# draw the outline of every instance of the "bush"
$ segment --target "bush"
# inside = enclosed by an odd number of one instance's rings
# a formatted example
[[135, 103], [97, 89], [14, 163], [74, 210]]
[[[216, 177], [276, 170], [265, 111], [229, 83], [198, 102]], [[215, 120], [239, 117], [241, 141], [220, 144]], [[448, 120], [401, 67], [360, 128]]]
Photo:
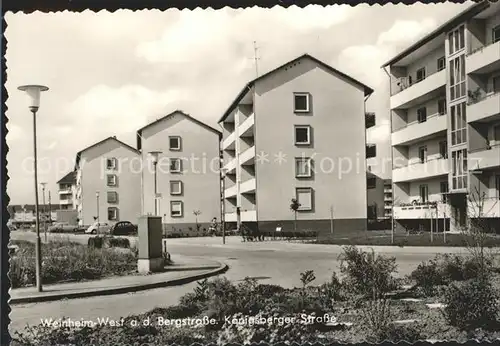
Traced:
[[446, 306], [444, 309], [444, 315], [449, 324], [463, 330], [470, 331], [479, 328], [487, 328], [493, 326], [497, 320], [498, 308], [498, 293], [488, 280], [479, 278], [468, 281], [460, 287], [455, 284], [449, 286], [444, 295], [444, 302]]
[[88, 246], [91, 248], [96, 248], [101, 249], [103, 246], [103, 237], [93, 236], [95, 237], [90, 237], [88, 240]]
[[442, 274], [438, 265], [438, 262], [434, 260], [430, 260], [430, 261], [419, 264], [417, 268], [410, 274], [410, 278], [415, 281], [416, 286], [422, 288], [426, 296], [429, 296], [435, 293], [435, 286], [443, 285], [447, 284], [447, 282]]
[[128, 248], [126, 249], [130, 248], [130, 242], [128, 238], [114, 237], [106, 237], [103, 243], [109, 247], [111, 247]]
[[397, 265], [394, 257], [389, 258], [381, 255], [375, 255], [374, 250], [371, 253], [360, 250], [354, 246], [347, 246], [343, 248], [344, 252], [340, 257], [340, 269], [343, 276], [343, 281], [346, 286], [351, 287], [354, 292], [366, 296], [379, 296], [387, 292], [397, 289], [399, 284], [392, 274], [396, 272]]

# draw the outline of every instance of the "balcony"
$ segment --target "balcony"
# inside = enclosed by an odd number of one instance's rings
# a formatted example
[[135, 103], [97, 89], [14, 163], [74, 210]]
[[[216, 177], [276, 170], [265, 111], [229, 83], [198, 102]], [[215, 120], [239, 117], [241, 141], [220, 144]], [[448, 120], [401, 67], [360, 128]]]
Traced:
[[470, 53], [466, 58], [466, 74], [473, 73], [483, 74], [492, 72], [500, 67], [500, 42], [496, 42], [487, 46], [482, 47]]
[[225, 189], [224, 193], [224, 197], [227, 198], [236, 196], [238, 191], [237, 188], [237, 184], [236, 184], [232, 186], [226, 189]]
[[235, 150], [235, 146], [236, 134], [235, 132], [232, 132], [227, 138], [223, 140], [222, 145], [222, 150]]
[[62, 199], [64, 200], [60, 200], [59, 204], [62, 205], [72, 205], [73, 203], [74, 202], [70, 199]]
[[401, 87], [402, 90], [390, 97], [390, 105], [391, 109], [405, 109], [422, 103], [433, 98], [437, 97], [446, 86], [446, 70], [442, 70], [429, 76], [421, 81], [415, 83], [408, 87]]
[[252, 178], [240, 184], [240, 193], [255, 193], [256, 189], [256, 179], [254, 178]]
[[237, 160], [238, 159], [234, 158], [225, 165], [224, 165], [223, 169], [227, 172], [225, 173], [228, 174], [235, 172], [237, 164]]
[[469, 163], [469, 169], [490, 169], [500, 167], [500, 145], [497, 144], [489, 148], [485, 148], [472, 151], [470, 151], [468, 159]]
[[469, 123], [474, 122], [489, 122], [493, 121], [500, 120], [500, 93], [497, 92], [487, 95], [474, 103], [469, 103], [467, 109], [467, 120]]
[[481, 217], [482, 218], [500, 218], [500, 200], [497, 196], [497, 198], [487, 198], [482, 201], [482, 204], [480, 201], [476, 202], [469, 202], [468, 209], [469, 207], [469, 214], [471, 218]]
[[70, 188], [65, 188], [67, 189], [63, 189], [59, 190], [59, 195], [70, 194], [72, 194], [72, 189]]
[[255, 121], [255, 117], [253, 113], [239, 126], [239, 127], [238, 131], [240, 135], [240, 137], [249, 137], [253, 136], [253, 133]]
[[445, 115], [434, 114], [434, 115], [429, 116], [425, 122], [413, 122], [402, 128], [392, 133], [392, 145], [409, 145], [414, 142], [429, 139], [446, 133], [447, 127], [447, 120]]
[[451, 214], [449, 205], [442, 203], [438, 203], [437, 206], [426, 205], [404, 206], [393, 206], [394, 214], [394, 219], [421, 219], [440, 218], [448, 218]]
[[449, 174], [448, 159], [440, 158], [427, 161], [423, 163], [419, 163], [411, 164], [406, 166], [393, 169], [393, 174], [392, 178], [395, 183], [399, 182], [403, 182], [421, 180], [439, 176], [445, 175]]
[[[243, 222], [256, 222], [257, 220], [257, 214], [255, 210], [245, 210], [240, 212], [240, 220]], [[229, 213], [225, 213], [225, 222], [237, 222], [237, 216], [236, 212], [233, 212]]]
[[255, 156], [256, 154], [256, 150], [255, 146], [252, 146], [239, 155], [239, 159], [240, 165], [250, 165], [254, 163]]

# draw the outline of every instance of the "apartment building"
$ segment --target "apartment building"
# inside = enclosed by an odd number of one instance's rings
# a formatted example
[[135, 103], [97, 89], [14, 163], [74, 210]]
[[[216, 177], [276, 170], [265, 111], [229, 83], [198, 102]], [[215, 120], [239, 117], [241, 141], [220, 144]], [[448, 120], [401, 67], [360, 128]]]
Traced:
[[[220, 190], [221, 186], [220, 169], [220, 148], [221, 132], [211, 127], [180, 110], [177, 110], [145, 126], [137, 131], [137, 145], [143, 164], [142, 175], [142, 213], [162, 216], [165, 232], [178, 231], [194, 231], [208, 229], [210, 223], [213, 218], [221, 219], [221, 207]], [[154, 151], [157, 156], [156, 171], [154, 163]]]
[[393, 219], [392, 218], [393, 194], [392, 196], [392, 180], [390, 179], [384, 179], [384, 219], [389, 220]]
[[[24, 205], [8, 205], [7, 207], [10, 217], [8, 223], [16, 227], [27, 227], [35, 225], [36, 220], [35, 205], [33, 204], [26, 204]], [[57, 217], [55, 209], [57, 208], [57, 205], [45, 204], [39, 204], [39, 221], [42, 223], [50, 223], [51, 221], [55, 221]]]
[[431, 220], [435, 230], [458, 231], [467, 225], [468, 220], [479, 216], [477, 199], [482, 201], [481, 216], [490, 219], [492, 225], [498, 229], [500, 217], [500, 62], [500, 3], [480, 2], [468, 8], [402, 52], [383, 66], [391, 79], [391, 106], [393, 171], [394, 219], [400, 226], [414, 228], [431, 229]]
[[367, 229], [367, 216], [365, 114], [365, 100], [374, 91], [360, 82], [309, 55], [305, 54], [247, 83], [219, 120], [223, 133], [222, 147], [225, 221], [233, 228], [240, 222], [249, 227], [257, 227], [261, 230], [294, 229], [294, 214], [290, 207], [292, 198], [298, 199], [300, 207], [297, 213], [297, 225], [299, 229], [312, 229], [330, 233], [332, 219], [336, 233]]
[[58, 205], [59, 210], [77, 210], [76, 187], [76, 171], [71, 171], [62, 178], [57, 182], [58, 186], [59, 206]]
[[76, 178], [76, 193], [79, 225], [89, 225], [96, 221], [111, 225], [119, 221], [129, 221], [136, 224], [141, 212], [141, 177], [140, 173], [142, 164], [139, 151], [132, 147], [120, 141], [115, 137], [109, 137], [84, 149], [77, 153], [75, 166]]

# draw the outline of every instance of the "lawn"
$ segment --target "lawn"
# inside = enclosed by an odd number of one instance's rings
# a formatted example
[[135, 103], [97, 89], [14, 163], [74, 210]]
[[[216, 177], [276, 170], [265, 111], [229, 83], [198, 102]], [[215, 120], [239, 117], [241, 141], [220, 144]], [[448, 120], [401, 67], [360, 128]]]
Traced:
[[[96, 320], [83, 328], [69, 326], [57, 327], [42, 325], [28, 327], [14, 338], [13, 345], [144, 344], [166, 345], [173, 344], [187, 345], [196, 342], [204, 344], [232, 344], [295, 342], [322, 342], [359, 343], [365, 341], [377, 343], [386, 340], [394, 342], [403, 341], [412, 342], [431, 339], [465, 341], [472, 338], [482, 341], [491, 341], [500, 337], [498, 318], [498, 277], [489, 265], [480, 271], [476, 259], [445, 255], [423, 264], [410, 276], [400, 280], [393, 276], [397, 269], [395, 259], [360, 250], [355, 247], [344, 247], [340, 274], [333, 273], [330, 282], [314, 287], [315, 275], [311, 269], [300, 274], [302, 287], [287, 289], [275, 285], [259, 284], [254, 278], [235, 284], [223, 277], [200, 281], [193, 291], [182, 297], [178, 305], [164, 308], [160, 307], [140, 315], [128, 316], [112, 323]], [[488, 272], [488, 280], [478, 274]], [[435, 308], [430, 303], [444, 303]]]
[[[51, 241], [42, 245], [42, 279], [45, 284], [49, 284], [87, 280], [94, 280], [117, 275], [125, 275], [135, 273], [137, 269], [137, 260], [134, 252], [129, 249], [103, 248], [95, 248], [69, 241]], [[17, 252], [11, 256], [9, 276], [11, 281], [11, 287], [15, 288], [31, 286], [35, 284], [35, 244], [28, 241], [19, 241], [13, 240], [10, 244], [18, 246]]]

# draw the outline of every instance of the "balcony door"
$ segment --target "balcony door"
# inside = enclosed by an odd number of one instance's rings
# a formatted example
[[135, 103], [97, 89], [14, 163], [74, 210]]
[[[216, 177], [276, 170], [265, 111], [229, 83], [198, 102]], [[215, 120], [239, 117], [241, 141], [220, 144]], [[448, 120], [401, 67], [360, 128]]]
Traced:
[[420, 202], [425, 203], [429, 202], [428, 201], [428, 185], [423, 184], [425, 185], [419, 185]]

